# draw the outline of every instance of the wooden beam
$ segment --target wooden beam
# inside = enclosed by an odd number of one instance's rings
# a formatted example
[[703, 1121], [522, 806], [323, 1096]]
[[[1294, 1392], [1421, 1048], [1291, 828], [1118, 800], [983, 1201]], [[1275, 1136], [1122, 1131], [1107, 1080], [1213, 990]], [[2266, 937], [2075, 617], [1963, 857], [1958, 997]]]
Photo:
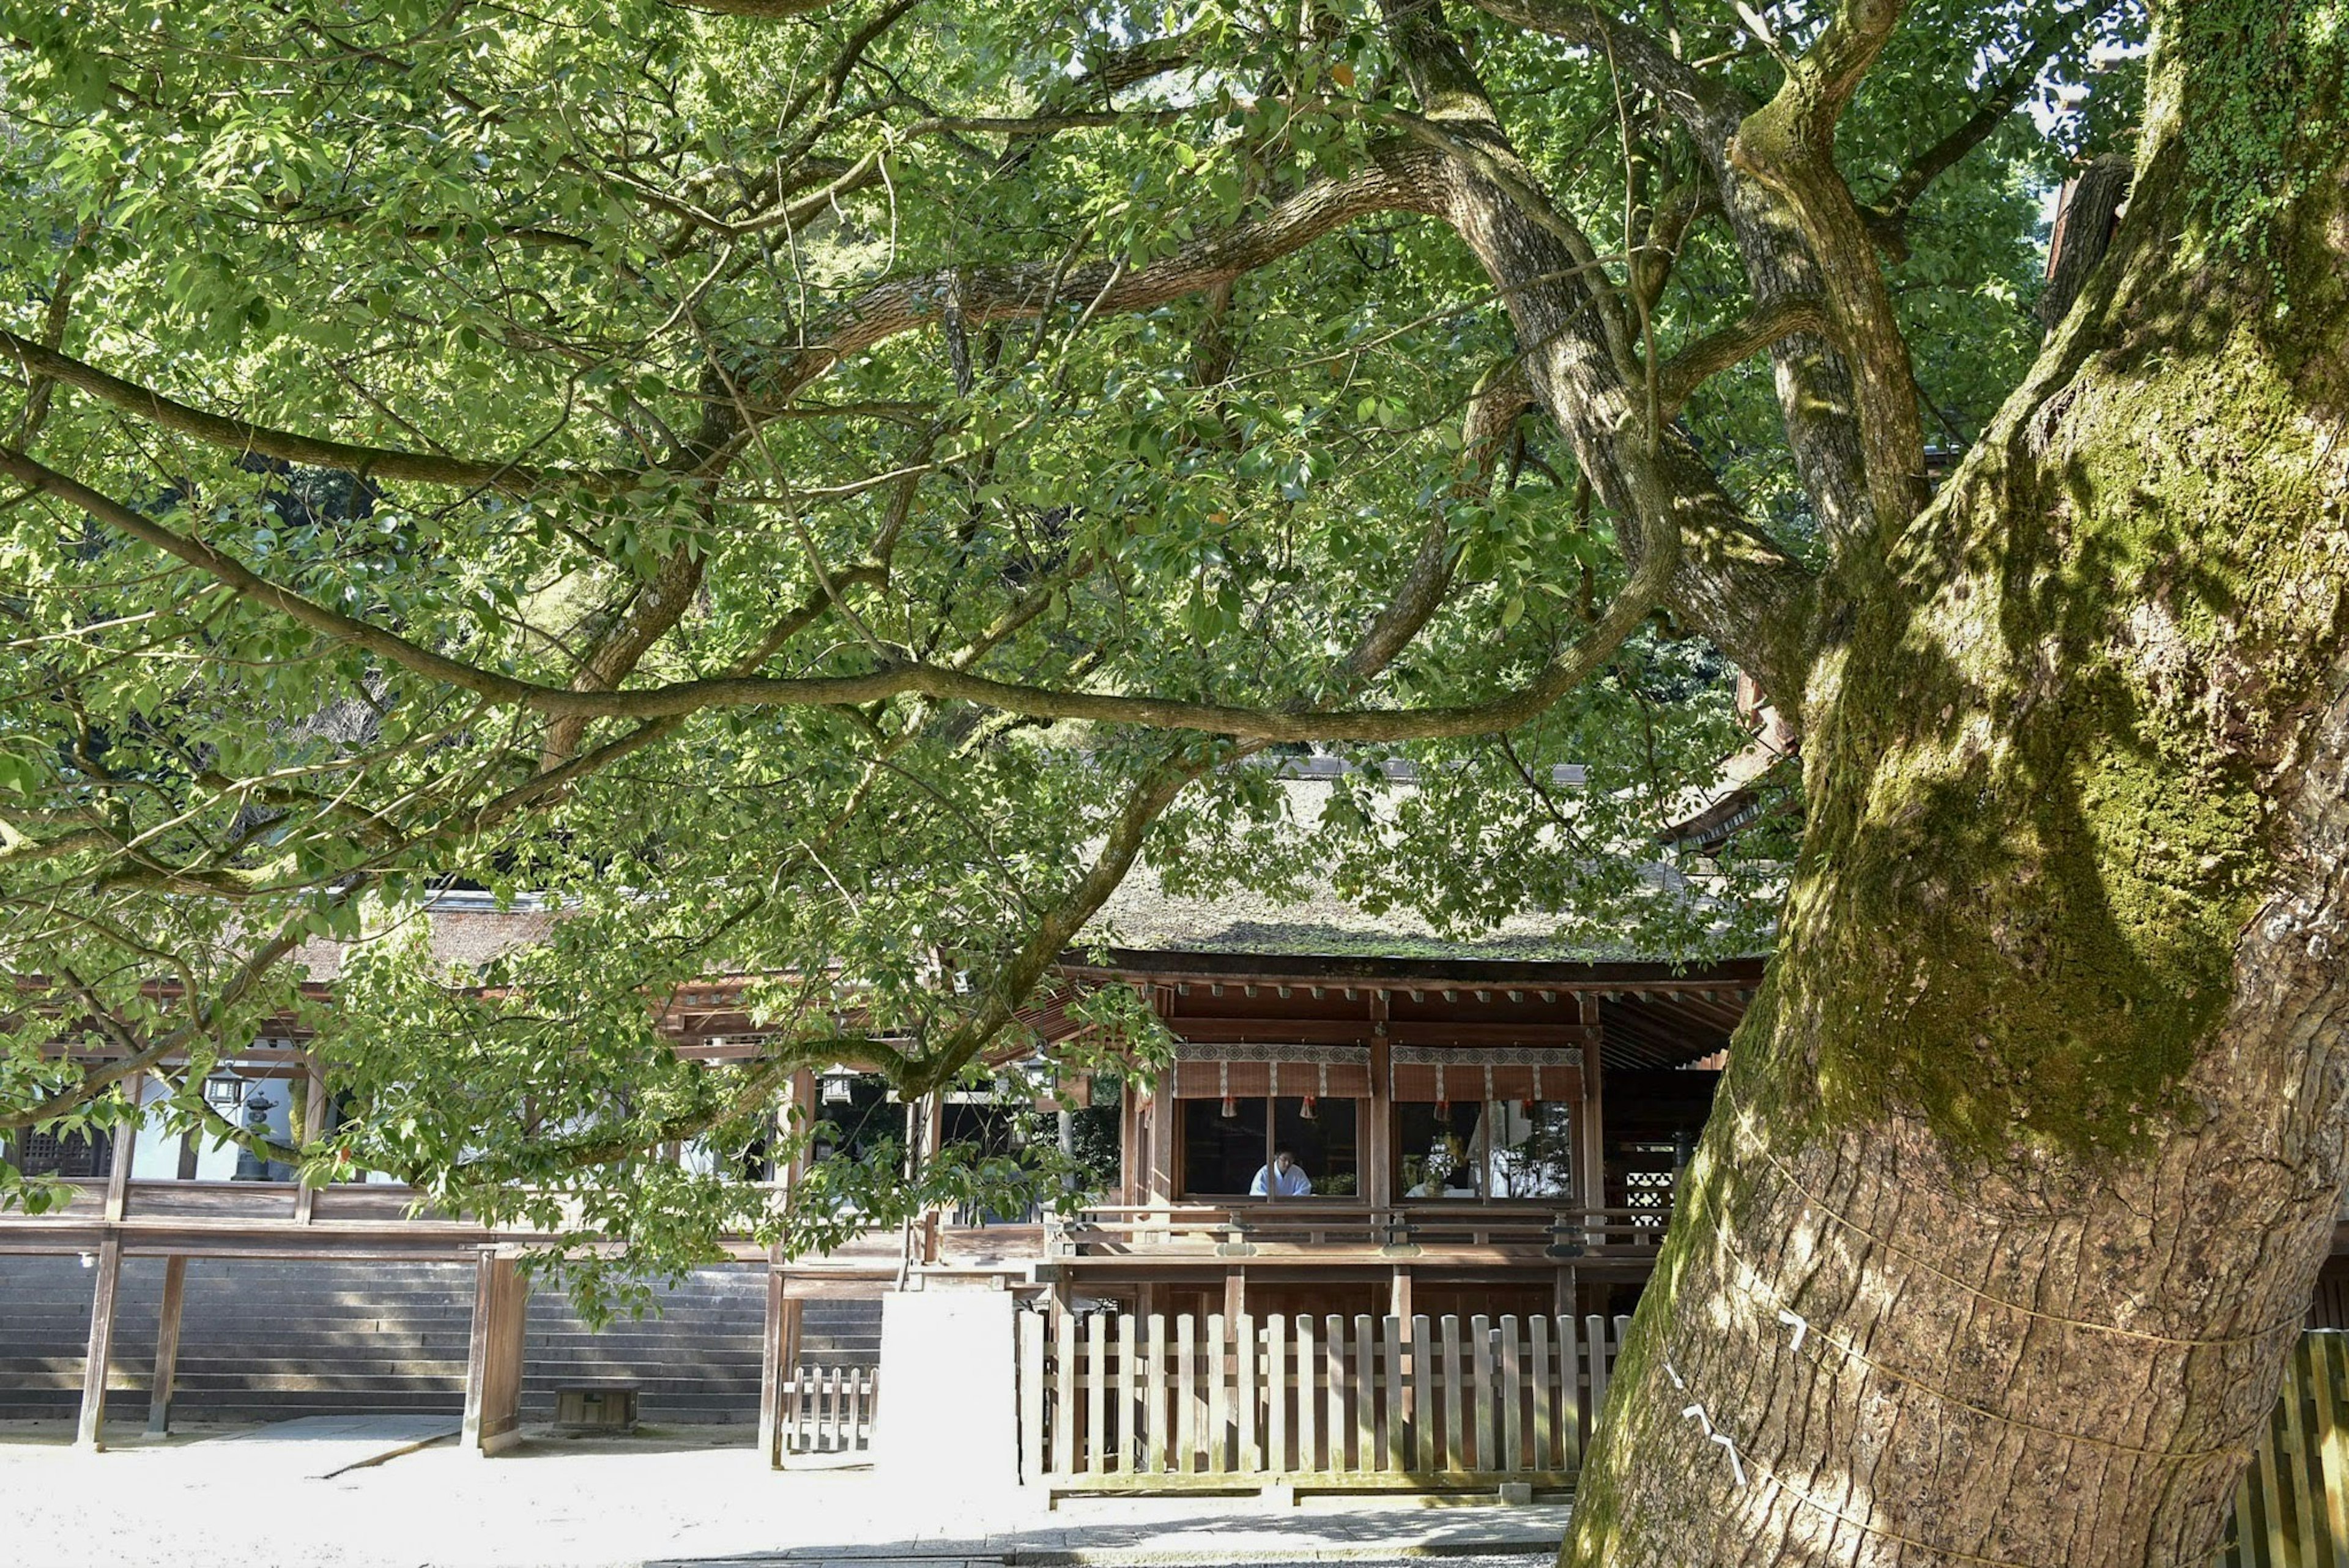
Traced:
[[520, 1413], [528, 1289], [514, 1260], [485, 1250], [479, 1255], [460, 1441], [463, 1449], [487, 1457], [503, 1450], [520, 1441]]
[[1226, 1272], [1225, 1282], [1224, 1314], [1227, 1323], [1237, 1327], [1243, 1315], [1247, 1312], [1246, 1274], [1244, 1269], [1233, 1268]]
[[1200, 1044], [1248, 1043], [1361, 1044], [1368, 1037], [1364, 1022], [1350, 1019], [1323, 1019], [1268, 1015], [1233, 1016], [1198, 1016], [1185, 1014], [1169, 1021], [1173, 1032], [1186, 1041]]
[[91, 1314], [87, 1345], [83, 1387], [76, 1436], [76, 1447], [92, 1452], [104, 1449], [103, 1431], [116, 1308], [122, 1256], [121, 1242], [111, 1236], [101, 1242], [95, 1256]]
[[177, 1354], [179, 1349], [187, 1258], [175, 1253], [165, 1260], [165, 1273], [159, 1312], [154, 1365], [146, 1431], [150, 1438], [162, 1438], [169, 1433], [170, 1407], [175, 1391]]

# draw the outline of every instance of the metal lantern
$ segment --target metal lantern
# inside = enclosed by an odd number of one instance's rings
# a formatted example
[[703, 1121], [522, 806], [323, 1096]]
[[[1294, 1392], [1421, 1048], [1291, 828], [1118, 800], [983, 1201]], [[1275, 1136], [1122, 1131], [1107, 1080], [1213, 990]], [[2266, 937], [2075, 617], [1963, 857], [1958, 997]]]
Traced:
[[227, 1064], [223, 1063], [203, 1079], [202, 1085], [202, 1096], [207, 1106], [224, 1117], [233, 1117], [244, 1103], [249, 1083]]

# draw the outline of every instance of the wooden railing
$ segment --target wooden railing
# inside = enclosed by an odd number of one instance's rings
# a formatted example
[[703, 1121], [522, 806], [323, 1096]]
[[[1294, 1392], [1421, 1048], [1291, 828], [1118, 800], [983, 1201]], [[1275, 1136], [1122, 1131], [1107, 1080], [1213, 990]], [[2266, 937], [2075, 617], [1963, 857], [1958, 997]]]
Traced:
[[2304, 1334], [2290, 1356], [2281, 1397], [2237, 1491], [2228, 1544], [2216, 1561], [2216, 1568], [2328, 1568], [2349, 1561], [2349, 1334], [2323, 1329]]
[[1048, 1222], [1048, 1252], [1057, 1258], [1105, 1257], [1174, 1251], [1246, 1256], [1282, 1251], [1367, 1250], [1387, 1255], [1418, 1249], [1478, 1249], [1550, 1258], [1651, 1253], [1661, 1239], [1670, 1210], [1657, 1208], [1581, 1209], [1546, 1205], [1456, 1201], [1371, 1207], [1305, 1199], [1238, 1203], [1093, 1207], [1065, 1220]]
[[[495, 1227], [419, 1205], [418, 1192], [405, 1184], [339, 1182], [306, 1189], [291, 1182], [190, 1180], [141, 1178], [120, 1182], [119, 1194], [102, 1179], [69, 1179], [67, 1205], [43, 1216], [0, 1213], [0, 1252], [86, 1251], [109, 1239], [119, 1241], [126, 1255], [336, 1256], [454, 1260], [473, 1257], [483, 1245], [533, 1245], [570, 1231], [543, 1230], [519, 1219]], [[1021, 1278], [1044, 1247], [1040, 1227], [994, 1224], [978, 1227], [941, 1227], [933, 1266], [956, 1273], [977, 1270]], [[835, 1247], [827, 1258], [869, 1262], [876, 1278], [894, 1277], [899, 1236], [892, 1225], [859, 1233]], [[769, 1248], [744, 1233], [719, 1241], [728, 1255], [738, 1262], [764, 1261]]]
[[1337, 1490], [1569, 1486], [1589, 1438], [1628, 1318], [1553, 1316], [1267, 1317], [1178, 1314], [1061, 1316], [1053, 1334], [1040, 1313], [1020, 1316], [1019, 1377], [1023, 1480], [1054, 1490], [1174, 1491], [1285, 1485]]
[[802, 1455], [854, 1452], [869, 1449], [877, 1405], [878, 1368], [857, 1367], [819, 1367], [802, 1366], [794, 1377], [781, 1386], [780, 1431], [784, 1452]]

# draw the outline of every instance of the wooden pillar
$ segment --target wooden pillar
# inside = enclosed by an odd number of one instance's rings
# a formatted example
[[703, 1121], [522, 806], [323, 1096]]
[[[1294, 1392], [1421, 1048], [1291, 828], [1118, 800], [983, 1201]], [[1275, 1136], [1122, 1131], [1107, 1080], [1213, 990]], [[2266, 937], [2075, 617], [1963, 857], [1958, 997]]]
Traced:
[[1174, 1097], [1171, 1078], [1159, 1085], [1144, 1113], [1147, 1125], [1147, 1140], [1150, 1152], [1146, 1177], [1147, 1189], [1142, 1200], [1144, 1204], [1165, 1204], [1174, 1201], [1174, 1189], [1173, 1147], [1178, 1103]]
[[1142, 1199], [1142, 1096], [1132, 1079], [1125, 1079], [1125, 1087], [1118, 1096], [1118, 1204], [1138, 1204]]
[[478, 1262], [460, 1442], [465, 1449], [487, 1456], [518, 1443], [528, 1289], [514, 1260], [484, 1251]]
[[103, 1427], [111, 1357], [112, 1337], [121, 1262], [121, 1242], [111, 1235], [102, 1241], [96, 1255], [91, 1312], [86, 1355], [84, 1379], [75, 1446], [90, 1452], [103, 1449]]
[[1375, 1210], [1391, 1207], [1394, 1200], [1393, 1125], [1392, 1085], [1392, 1050], [1388, 1029], [1391, 1009], [1391, 993], [1381, 989], [1371, 993], [1371, 1023], [1369, 1067], [1371, 1098], [1367, 1106], [1368, 1125], [1358, 1129], [1363, 1158], [1358, 1196]]
[[[315, 1143], [321, 1139], [324, 1119], [328, 1105], [323, 1062], [316, 1052], [305, 1054], [304, 1072], [305, 1115], [302, 1125], [303, 1141]], [[316, 1189], [306, 1182], [301, 1182], [296, 1188], [295, 1215], [296, 1222], [310, 1223], [314, 1215]]]
[[1240, 1318], [1247, 1313], [1246, 1275], [1243, 1269], [1234, 1268], [1226, 1274], [1223, 1309], [1227, 1324], [1236, 1325]]
[[1410, 1268], [1398, 1266], [1392, 1272], [1391, 1284], [1390, 1314], [1408, 1324], [1413, 1314], [1413, 1276]]
[[[944, 1115], [944, 1091], [938, 1091], [923, 1097], [920, 1129], [923, 1166], [926, 1170], [939, 1154], [943, 1144]], [[925, 1210], [921, 1220], [920, 1259], [923, 1264], [936, 1266], [941, 1262], [945, 1210], [935, 1206]]]
[[187, 1257], [176, 1253], [166, 1258], [164, 1281], [159, 1312], [153, 1376], [151, 1383], [147, 1435], [157, 1438], [168, 1435], [171, 1406], [176, 1383], [176, 1362], [180, 1340]]
[[[1599, 1016], [1600, 1000], [1590, 992], [1577, 993], [1581, 1023], [1590, 1028], [1584, 1052], [1580, 1138], [1580, 1168], [1578, 1175], [1581, 1208], [1589, 1211], [1607, 1207], [1604, 1174], [1603, 1050]], [[1594, 1220], [1586, 1235], [1587, 1243], [1596, 1248], [1606, 1241], [1603, 1222]]]
[[[792, 1074], [781, 1130], [790, 1140], [808, 1139], [817, 1116], [818, 1081], [812, 1070], [801, 1070]], [[785, 1189], [795, 1188], [807, 1173], [810, 1151], [807, 1141], [794, 1141], [792, 1157], [777, 1173]]]
[[128, 1189], [147, 1084], [144, 1073], [132, 1076], [128, 1093], [133, 1112], [111, 1144], [104, 1212], [106, 1220], [119, 1222], [126, 1212]]
[[1553, 1300], [1553, 1314], [1558, 1315], [1578, 1315], [1578, 1281], [1577, 1269], [1572, 1264], [1561, 1264], [1555, 1271]]
[[802, 1302], [789, 1293], [787, 1277], [779, 1262], [771, 1262], [767, 1273], [758, 1444], [771, 1468], [781, 1467], [786, 1397], [795, 1395]]

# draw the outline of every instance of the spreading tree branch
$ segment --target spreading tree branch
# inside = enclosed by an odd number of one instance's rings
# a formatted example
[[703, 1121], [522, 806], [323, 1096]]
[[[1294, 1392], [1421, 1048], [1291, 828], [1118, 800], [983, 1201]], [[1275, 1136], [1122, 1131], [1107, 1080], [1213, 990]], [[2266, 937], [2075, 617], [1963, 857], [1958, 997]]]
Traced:
[[569, 469], [365, 446], [303, 435], [208, 412], [111, 374], [0, 327], [0, 353], [15, 360], [29, 380], [51, 381], [75, 388], [158, 427], [230, 450], [379, 481], [398, 481], [523, 494], [555, 482], [606, 492], [639, 477], [628, 471]]
[[1914, 515], [1929, 493], [1923, 470], [1923, 433], [1913, 369], [1868, 229], [1834, 158], [1835, 126], [1905, 10], [1906, 0], [1844, 0], [1807, 51], [1788, 62], [1780, 88], [1768, 104], [1744, 119], [1728, 150], [1729, 162], [1778, 195], [1792, 212], [1811, 253], [1849, 374], [1870, 514], [1859, 535], [1879, 538]]

